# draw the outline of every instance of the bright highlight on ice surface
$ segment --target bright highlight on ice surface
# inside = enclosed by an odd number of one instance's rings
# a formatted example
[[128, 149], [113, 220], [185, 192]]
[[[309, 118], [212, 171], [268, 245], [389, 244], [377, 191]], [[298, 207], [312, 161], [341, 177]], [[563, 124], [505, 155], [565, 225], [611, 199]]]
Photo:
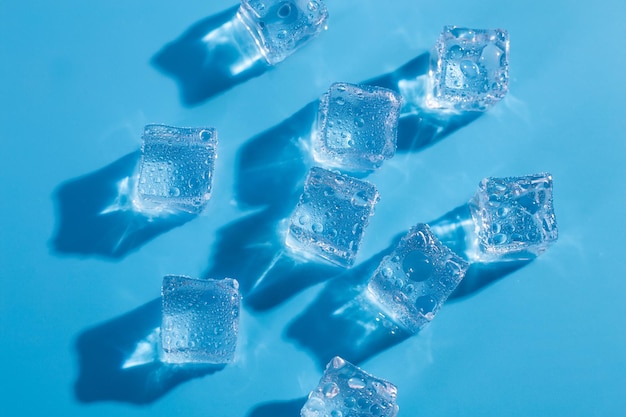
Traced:
[[300, 48], [326, 28], [326, 23], [328, 16], [327, 8], [322, 0], [242, 0], [237, 16], [245, 25], [257, 44], [262, 54], [270, 65], [274, 65], [282, 61]]

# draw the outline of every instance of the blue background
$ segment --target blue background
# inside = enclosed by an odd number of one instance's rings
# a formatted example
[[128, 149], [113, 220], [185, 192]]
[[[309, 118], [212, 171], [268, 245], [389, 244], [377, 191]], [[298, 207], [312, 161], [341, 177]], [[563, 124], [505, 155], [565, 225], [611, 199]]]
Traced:
[[[417, 223], [432, 221], [468, 200], [484, 176], [511, 176], [550, 170], [554, 177], [554, 202], [560, 233], [559, 241], [537, 260], [470, 295], [447, 303], [429, 328], [365, 361], [362, 368], [397, 385], [400, 416], [622, 416], [626, 411], [626, 323], [624, 241], [626, 122], [623, 111], [626, 25], [626, 2], [501, 1], [330, 0], [329, 31], [274, 69], [205, 102], [191, 106], [182, 104], [177, 83], [150, 63], [155, 54], [201, 20], [235, 6], [231, 1], [59, 1], [53, 2], [16, 1], [0, 3], [0, 115], [2, 146], [0, 155], [0, 354], [3, 360], [0, 382], [1, 416], [263, 416], [266, 409], [297, 416], [298, 403], [317, 383], [322, 372], [311, 354], [283, 336], [286, 328], [316, 297], [325, 284], [316, 284], [269, 309], [243, 312], [239, 362], [202, 378], [190, 379], [143, 406], [116, 401], [80, 402], [73, 391], [79, 372], [78, 337], [157, 298], [163, 274], [203, 275], [210, 265], [220, 229], [259, 209], [237, 206], [234, 195], [238, 151], [254, 136], [285, 120], [337, 81], [359, 82], [391, 71], [431, 49], [443, 25], [508, 28], [511, 40], [510, 95], [487, 114], [423, 151], [400, 153], [369, 178], [378, 185], [381, 196], [356, 262], [363, 262], [391, 244], [393, 237]], [[220, 139], [213, 197], [203, 215], [149, 240], [118, 258], [58, 253], [52, 242], [59, 226], [58, 188], [115, 162], [139, 148], [143, 126], [148, 123], [217, 127]], [[90, 243], [103, 238], [97, 230], [84, 229]]]

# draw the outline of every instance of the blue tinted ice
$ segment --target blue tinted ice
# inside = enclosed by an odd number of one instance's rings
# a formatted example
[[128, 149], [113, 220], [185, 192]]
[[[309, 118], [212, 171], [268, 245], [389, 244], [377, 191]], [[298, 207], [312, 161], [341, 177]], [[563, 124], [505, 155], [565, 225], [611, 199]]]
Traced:
[[320, 33], [325, 28], [328, 15], [327, 8], [322, 0], [242, 0], [240, 8], [237, 15], [247, 28], [254, 38], [262, 53], [270, 65], [275, 65], [283, 60]]
[[305, 181], [303, 193], [295, 210], [290, 219], [286, 245], [295, 252], [305, 257], [318, 256], [340, 266], [349, 267], [353, 264], [364, 233], [379, 197], [376, 187], [368, 182], [320, 168], [314, 167], [310, 171]]
[[144, 132], [137, 193], [136, 206], [141, 210], [175, 212], [181, 210], [194, 213], [200, 212], [206, 205], [211, 195], [214, 165], [216, 157], [217, 133], [214, 128], [181, 128], [162, 125], [146, 125]]
[[482, 180], [474, 197], [470, 202], [470, 206], [480, 249], [485, 257], [525, 259], [531, 258], [544, 252], [550, 244], [557, 240], [558, 232], [553, 206], [553, 186], [552, 176], [546, 172], [529, 176], [500, 178], [487, 178]]
[[451, 26], [446, 26], [443, 31], [433, 51], [430, 70], [430, 75], [432, 86], [432, 95], [429, 99], [431, 107], [455, 108], [459, 110], [485, 110], [496, 103], [504, 97], [508, 91], [509, 39], [507, 30], [498, 29], [489, 30], [462, 28]]
[[369, 295], [382, 309], [387, 316], [407, 330], [414, 333], [432, 320], [442, 305], [464, 277], [469, 265], [435, 237], [426, 224], [418, 224], [403, 237], [392, 253], [383, 259], [368, 284]]
[[162, 290], [162, 324], [161, 328], [162, 348], [162, 361], [168, 363], [193, 363], [224, 364], [233, 362], [237, 341], [239, 323], [240, 297], [237, 281], [229, 278], [221, 280], [200, 280], [182, 276], [164, 276]]
[[400, 115], [401, 99], [400, 95], [386, 88], [362, 85], [355, 85], [344, 83], [334, 83], [322, 98], [319, 106], [317, 131], [313, 136], [313, 152], [315, 160], [325, 166], [354, 171], [368, 171], [380, 167], [383, 161], [394, 156], [396, 148], [398, 120]]
[[399, 411], [396, 403], [397, 389], [395, 385], [371, 375], [339, 357], [335, 357], [328, 364], [317, 388], [310, 392], [308, 399], [301, 411], [301, 417], [395, 417]]

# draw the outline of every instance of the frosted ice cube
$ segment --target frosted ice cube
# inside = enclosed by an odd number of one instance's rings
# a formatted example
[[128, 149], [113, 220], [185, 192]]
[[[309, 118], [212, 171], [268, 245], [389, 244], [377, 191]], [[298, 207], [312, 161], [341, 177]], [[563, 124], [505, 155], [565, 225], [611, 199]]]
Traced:
[[355, 171], [373, 170], [380, 167], [383, 161], [394, 156], [396, 148], [398, 121], [401, 107], [401, 96], [391, 90], [380, 87], [342, 83], [334, 83], [322, 98], [319, 106], [317, 131], [313, 136], [313, 154], [316, 161], [325, 166]]
[[322, 0], [242, 0], [237, 16], [242, 21], [254, 38], [262, 53], [270, 65], [274, 65], [282, 61], [317, 35], [325, 28], [328, 15], [327, 8]]
[[194, 213], [200, 212], [206, 205], [211, 195], [214, 165], [216, 157], [217, 133], [214, 128], [183, 128], [161, 125], [147, 125], [144, 130], [142, 152], [135, 205], [141, 210], [174, 211], [181, 210]]
[[470, 208], [480, 249], [486, 257], [522, 259], [531, 258], [544, 252], [559, 236], [553, 206], [553, 185], [552, 176], [546, 172], [527, 176], [499, 178], [486, 178], [481, 181], [478, 190], [470, 202]]
[[337, 417], [342, 416], [349, 417], [393, 417], [397, 415], [399, 409], [396, 403], [397, 390], [396, 386], [389, 382], [371, 375], [354, 365], [337, 356], [332, 359], [328, 364], [317, 388], [310, 392], [307, 401], [301, 410], [301, 417]]
[[202, 280], [181, 276], [168, 275], [164, 277], [162, 289], [162, 324], [161, 328], [162, 350], [162, 361], [168, 363], [195, 363], [224, 364], [233, 362], [237, 341], [239, 322], [240, 301], [241, 297], [238, 290], [238, 283], [235, 279], [226, 278], [222, 280]]
[[287, 247], [306, 257], [318, 256], [340, 266], [349, 267], [353, 264], [370, 217], [380, 197], [375, 186], [368, 182], [317, 167], [313, 167], [310, 171], [305, 181], [303, 193], [295, 210], [290, 219], [286, 243]]
[[464, 277], [469, 265], [435, 237], [426, 224], [417, 224], [405, 235], [392, 253], [383, 259], [368, 284], [368, 294], [391, 319], [409, 331], [415, 333], [432, 320], [442, 305]]
[[433, 50], [429, 75], [432, 85], [432, 93], [428, 99], [432, 107], [455, 108], [459, 110], [485, 110], [499, 101], [505, 96], [508, 90], [509, 41], [508, 32], [502, 29], [489, 30], [462, 28], [446, 25]]

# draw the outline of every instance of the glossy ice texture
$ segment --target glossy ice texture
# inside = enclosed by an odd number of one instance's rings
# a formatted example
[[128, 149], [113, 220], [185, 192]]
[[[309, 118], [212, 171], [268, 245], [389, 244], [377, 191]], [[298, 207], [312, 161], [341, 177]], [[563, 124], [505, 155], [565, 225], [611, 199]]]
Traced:
[[469, 204], [474, 222], [480, 250], [488, 257], [492, 256], [519, 259], [531, 258], [544, 252], [558, 237], [558, 233], [553, 204], [553, 185], [552, 176], [546, 172], [529, 176], [500, 178], [487, 178], [482, 180], [476, 193]]
[[349, 267], [353, 264], [370, 217], [380, 197], [375, 186], [368, 182], [320, 168], [315, 166], [310, 171], [305, 181], [303, 193], [295, 210], [290, 219], [286, 245], [297, 253], [305, 257], [317, 256], [343, 267]]
[[509, 42], [508, 32], [502, 29], [486, 30], [462, 28], [451, 26], [446, 26], [439, 38], [432, 55], [431, 64], [429, 75], [432, 83], [432, 97], [428, 97], [432, 107], [455, 108], [459, 110], [485, 110], [499, 101], [505, 96], [508, 90]]
[[396, 403], [397, 389], [395, 385], [371, 375], [339, 357], [334, 357], [327, 366], [317, 388], [310, 392], [308, 399], [301, 411], [301, 417], [395, 417], [399, 411]]
[[270, 65], [274, 65], [282, 61], [320, 33], [325, 28], [328, 15], [327, 8], [322, 0], [242, 0], [237, 16], [242, 21], [254, 38], [264, 56]]
[[202, 211], [211, 196], [214, 165], [216, 157], [217, 133], [214, 128], [181, 128], [162, 125], [146, 125], [144, 132], [138, 184], [137, 201], [135, 202], [139, 209], [174, 212], [180, 210], [195, 213]]
[[403, 237], [392, 253], [384, 258], [372, 277], [368, 285], [369, 294], [391, 319], [411, 332], [416, 332], [432, 320], [442, 305], [464, 277], [469, 265], [435, 237], [426, 224], [418, 224]]
[[181, 276], [168, 275], [164, 277], [162, 289], [162, 325], [161, 329], [162, 345], [162, 361], [168, 363], [194, 363], [223, 364], [233, 362], [235, 354], [238, 333], [240, 304], [241, 299], [236, 280], [228, 278], [221, 280], [202, 280]]
[[384, 160], [394, 157], [396, 146], [398, 122], [402, 100], [400, 95], [386, 88], [363, 85], [355, 85], [344, 83], [334, 83], [322, 98], [319, 107], [317, 132], [313, 136], [313, 152], [315, 160], [325, 166], [354, 171], [369, 171], [380, 167]]

